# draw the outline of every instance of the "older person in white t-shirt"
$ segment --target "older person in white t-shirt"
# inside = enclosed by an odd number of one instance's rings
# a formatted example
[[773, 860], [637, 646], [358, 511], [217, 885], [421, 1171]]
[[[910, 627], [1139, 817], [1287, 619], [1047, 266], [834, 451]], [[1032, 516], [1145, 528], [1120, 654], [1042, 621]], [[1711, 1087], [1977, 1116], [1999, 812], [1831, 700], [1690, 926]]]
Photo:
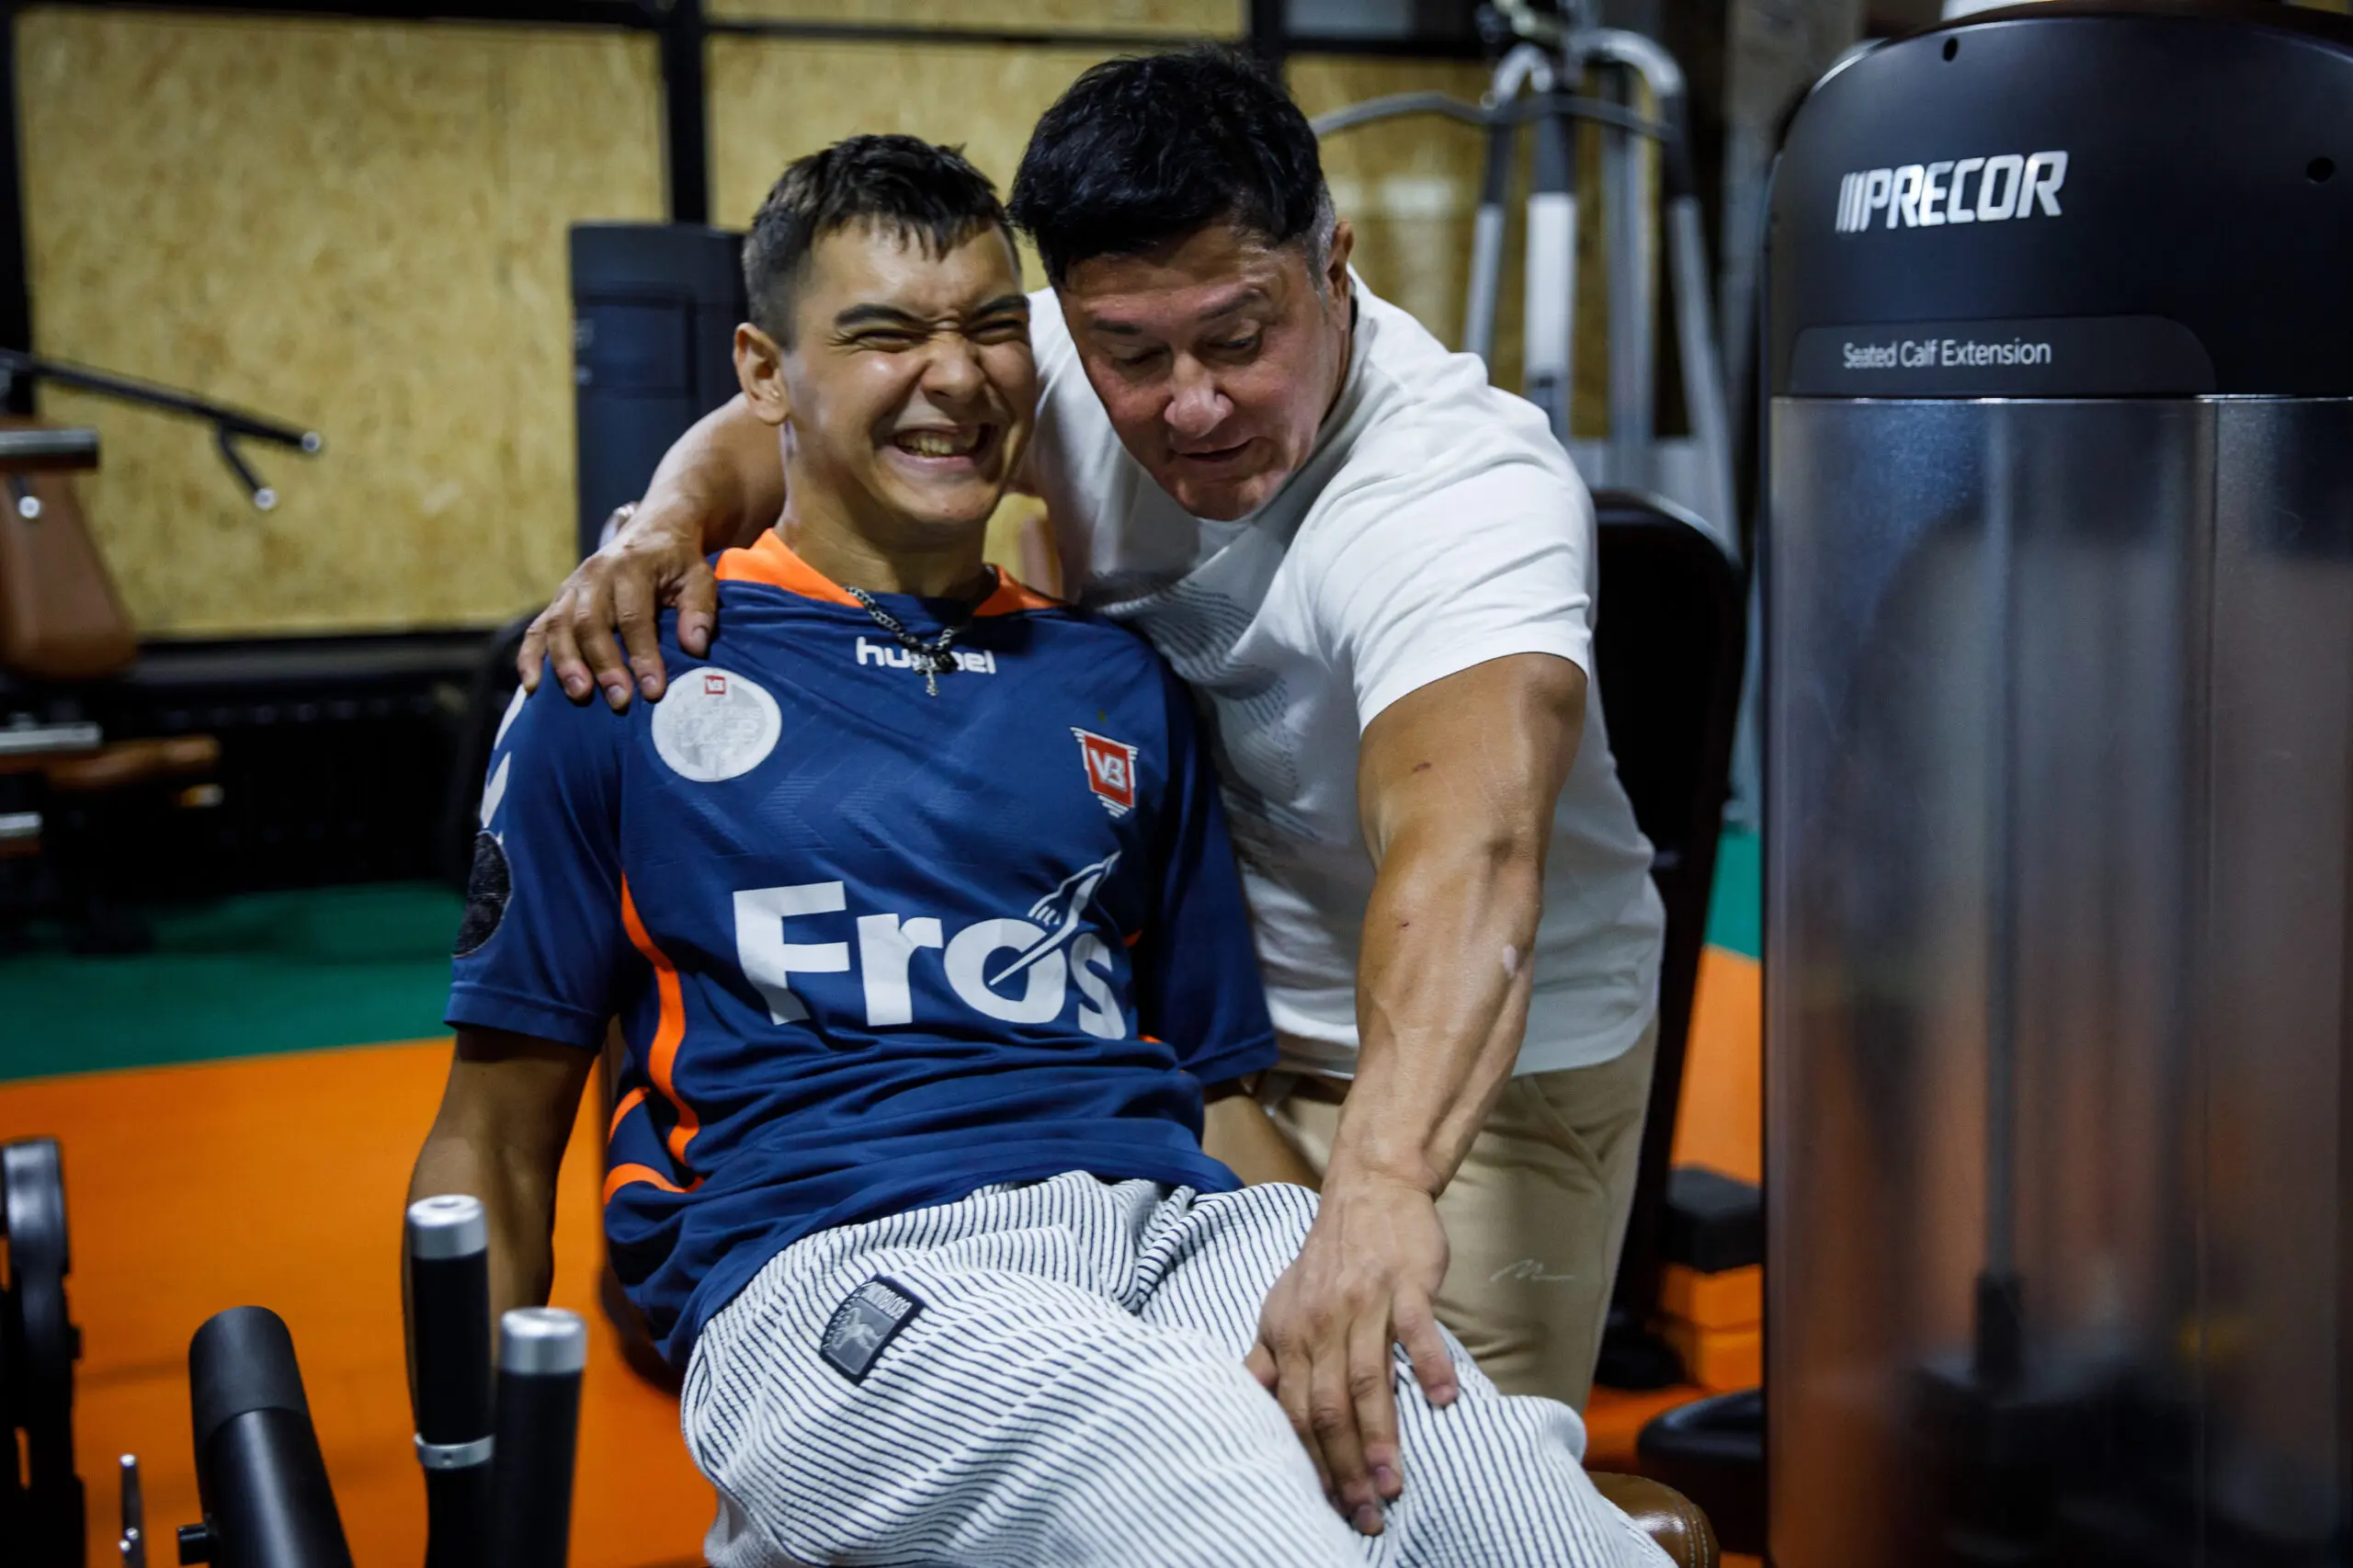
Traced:
[[[1199, 49], [1093, 68], [1040, 120], [1014, 187], [1012, 212], [1037, 243], [1054, 289], [1035, 301], [1034, 345], [1043, 392], [1029, 479], [1046, 503], [1065, 594], [1146, 636], [1192, 687], [1209, 717], [1284, 1062], [1260, 1093], [1296, 1147], [1272, 1150], [1222, 1141], [1247, 1124], [1210, 1107], [1208, 1144], [1248, 1177], [1294, 1175], [1321, 1186], [1320, 1214], [1298, 1260], [1267, 1297], [1253, 1361], [1361, 1528], [1401, 1487], [1390, 1347], [1402, 1342], [1430, 1400], [1452, 1397], [1441, 1320], [1502, 1388], [1584, 1403], [1629, 1207], [1651, 1066], [1663, 915], [1590, 683], [1596, 544], [1590, 497], [1540, 414], [1352, 278], [1349, 225], [1335, 221], [1310, 128], [1279, 86], [1233, 53]], [[626, 529], [574, 574], [524, 647], [524, 679], [537, 681], [542, 653], [574, 699], [661, 695], [656, 607], [676, 604], [682, 646], [703, 648], [716, 610], [705, 554], [764, 528], [780, 511], [783, 482], [774, 434], [737, 403], [707, 418], [675, 447]], [[956, 324], [907, 322], [911, 345]]]

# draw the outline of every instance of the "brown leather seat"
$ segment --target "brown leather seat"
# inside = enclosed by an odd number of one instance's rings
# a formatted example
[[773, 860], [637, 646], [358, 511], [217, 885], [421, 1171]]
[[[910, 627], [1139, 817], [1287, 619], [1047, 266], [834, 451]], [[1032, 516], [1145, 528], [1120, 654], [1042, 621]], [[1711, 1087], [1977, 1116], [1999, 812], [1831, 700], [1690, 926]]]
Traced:
[[172, 737], [131, 740], [108, 744], [95, 751], [47, 761], [42, 769], [51, 790], [70, 793], [96, 793], [133, 787], [147, 782], [208, 776], [219, 761], [221, 748], [218, 739], [207, 733]]
[[[0, 668], [36, 730], [42, 713], [77, 714], [86, 685], [123, 675], [138, 656], [137, 634], [84, 517], [73, 483], [74, 471], [97, 466], [97, 432], [0, 415]], [[10, 831], [0, 836], [0, 856], [41, 856], [52, 869], [40, 900], [79, 911], [71, 944], [79, 951], [137, 951], [152, 939], [143, 924], [119, 907], [122, 829], [132, 814], [153, 812], [160, 796], [179, 806], [210, 805], [221, 792], [201, 783], [216, 770], [222, 752], [217, 738], [202, 734], [105, 740], [95, 724], [54, 720], [38, 739], [0, 751], [0, 779]]]
[[1718, 1544], [1707, 1517], [1691, 1501], [1665, 1484], [1637, 1475], [1596, 1471], [1590, 1477], [1604, 1498], [1628, 1515], [1681, 1568], [1719, 1568], [1721, 1558]]
[[136, 633], [84, 519], [69, 471], [97, 464], [95, 440], [84, 449], [71, 439], [91, 433], [0, 416], [0, 431], [13, 437], [0, 456], [0, 668], [42, 680], [83, 680], [117, 674], [131, 665], [137, 653]]

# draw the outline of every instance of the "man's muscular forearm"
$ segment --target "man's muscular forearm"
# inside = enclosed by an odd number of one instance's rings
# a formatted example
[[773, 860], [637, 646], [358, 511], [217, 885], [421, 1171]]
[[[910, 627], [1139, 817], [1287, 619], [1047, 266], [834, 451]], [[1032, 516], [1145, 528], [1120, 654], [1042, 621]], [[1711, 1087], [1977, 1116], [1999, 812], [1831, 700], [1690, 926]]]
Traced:
[[1358, 784], [1365, 835], [1378, 868], [1358, 960], [1358, 1065], [1335, 1140], [1327, 1182], [1363, 1172], [1405, 1182], [1435, 1195], [1451, 1179], [1510, 1074], [1524, 1029], [1552, 817], [1582, 729], [1585, 676], [1566, 660], [1530, 653], [1488, 662], [1408, 696], [1376, 718], [1364, 737]]
[[1350, 1086], [1328, 1163], [1326, 1183], [1338, 1187], [1369, 1176], [1399, 1181], [1435, 1197], [1449, 1184], [1508, 1079], [1521, 1041], [1530, 993], [1529, 956], [1540, 910], [1540, 846], [1465, 831], [1413, 834], [1394, 846], [1370, 900], [1359, 958], [1358, 1076]]
[[1250, 1365], [1274, 1392], [1347, 1515], [1366, 1534], [1382, 1528], [1378, 1499], [1397, 1497], [1404, 1484], [1389, 1355], [1402, 1343], [1431, 1403], [1445, 1405], [1455, 1394], [1453, 1365], [1431, 1308], [1449, 1256], [1436, 1205], [1510, 1074], [1524, 1029], [1552, 812], [1583, 727], [1584, 674], [1565, 660], [1532, 653], [1493, 660], [1423, 687], [1378, 715], [1362, 737], [1358, 785], [1363, 834], [1378, 868], [1358, 957], [1358, 1075], [1348, 1091], [1324, 1173], [1319, 1211], [1298, 1257], [1268, 1294]]
[[694, 425], [672, 445], [658, 466], [636, 513], [625, 528], [670, 528], [694, 536], [700, 554], [747, 544], [780, 516], [785, 497], [784, 470], [775, 430], [756, 417], [740, 393]]

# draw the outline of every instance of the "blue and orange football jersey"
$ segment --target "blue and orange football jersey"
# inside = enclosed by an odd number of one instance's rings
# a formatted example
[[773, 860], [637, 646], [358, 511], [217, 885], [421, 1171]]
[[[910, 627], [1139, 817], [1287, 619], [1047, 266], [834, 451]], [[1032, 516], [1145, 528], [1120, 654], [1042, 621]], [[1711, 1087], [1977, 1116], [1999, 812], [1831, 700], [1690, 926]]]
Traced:
[[[489, 765], [473, 894], [456, 958], [449, 1021], [597, 1049], [617, 1016], [628, 1045], [603, 1188], [610, 1258], [668, 1355], [682, 1366], [699, 1326], [781, 1248], [813, 1231], [1072, 1170], [1226, 1191], [1235, 1178], [1199, 1149], [1203, 1086], [1271, 1065], [1274, 1045], [1221, 807], [1186, 693], [1154, 654], [1131, 634], [1002, 580], [961, 636], [937, 692], [864, 608], [795, 556], [775, 533], [719, 557], [721, 626], [707, 659], [688, 658], [662, 621], [671, 690], [659, 704], [574, 707], [551, 683], [510, 710]], [[928, 634], [951, 607], [887, 595], [877, 600], [907, 626]]]

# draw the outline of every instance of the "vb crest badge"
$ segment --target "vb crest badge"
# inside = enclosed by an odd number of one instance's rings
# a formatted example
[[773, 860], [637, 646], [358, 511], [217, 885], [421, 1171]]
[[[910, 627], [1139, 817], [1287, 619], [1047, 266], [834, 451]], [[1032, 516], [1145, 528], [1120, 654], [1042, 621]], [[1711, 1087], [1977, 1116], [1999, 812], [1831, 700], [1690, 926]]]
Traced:
[[1079, 742], [1086, 779], [1093, 793], [1114, 819], [1124, 817], [1135, 805], [1135, 765], [1138, 748], [1074, 726], [1071, 731]]
[[772, 696], [747, 677], [716, 666], [704, 666], [687, 672], [652, 710], [652, 740], [661, 759], [682, 777], [697, 782], [718, 782], [745, 774], [769, 756], [781, 734], [780, 710]]

